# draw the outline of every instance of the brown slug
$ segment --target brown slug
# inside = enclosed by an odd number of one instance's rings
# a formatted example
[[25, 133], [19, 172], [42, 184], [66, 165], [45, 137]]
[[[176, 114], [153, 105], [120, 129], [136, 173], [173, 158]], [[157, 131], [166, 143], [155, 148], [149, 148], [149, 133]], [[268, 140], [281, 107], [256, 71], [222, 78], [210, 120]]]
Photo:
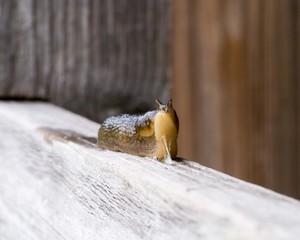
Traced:
[[167, 105], [162, 104], [160, 101], [156, 100], [158, 105], [157, 109], [148, 112], [143, 115], [133, 115], [125, 114], [117, 116], [113, 116], [106, 119], [100, 127], [98, 134], [98, 145], [102, 148], [114, 151], [118, 151], [135, 155], [154, 158], [161, 160], [167, 159], [168, 157], [175, 158], [177, 154], [177, 140], [179, 128], [179, 121], [176, 113], [172, 105], [172, 100], [169, 98]]

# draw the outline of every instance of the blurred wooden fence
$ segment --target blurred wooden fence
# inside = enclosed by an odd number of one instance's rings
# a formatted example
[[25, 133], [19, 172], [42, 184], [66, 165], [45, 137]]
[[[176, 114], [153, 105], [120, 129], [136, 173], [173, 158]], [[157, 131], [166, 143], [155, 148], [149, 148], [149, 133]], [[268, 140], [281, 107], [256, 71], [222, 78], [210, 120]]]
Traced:
[[194, 0], [186, 1], [176, 0], [174, 7], [173, 44], [173, 97], [181, 120], [180, 143], [180, 154], [190, 159], [198, 159], [201, 163], [243, 179], [263, 185], [289, 195], [300, 198], [300, 171], [299, 138], [300, 134], [299, 119], [300, 43], [300, 2], [291, 0], [275, 0], [269, 1], [251, 0], [247, 1], [239, 0]]

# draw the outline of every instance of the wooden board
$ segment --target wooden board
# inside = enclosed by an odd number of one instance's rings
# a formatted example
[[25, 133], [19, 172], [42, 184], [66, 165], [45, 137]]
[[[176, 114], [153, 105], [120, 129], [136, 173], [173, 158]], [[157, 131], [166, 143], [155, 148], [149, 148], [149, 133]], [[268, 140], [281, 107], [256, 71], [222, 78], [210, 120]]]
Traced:
[[174, 161], [168, 164], [145, 158], [102, 150], [95, 145], [95, 139], [99, 125], [75, 114], [46, 103], [28, 103], [0, 102], [0, 239], [90, 239], [273, 239], [297, 239], [300, 235], [300, 202], [258, 186], [245, 182], [189, 161]]

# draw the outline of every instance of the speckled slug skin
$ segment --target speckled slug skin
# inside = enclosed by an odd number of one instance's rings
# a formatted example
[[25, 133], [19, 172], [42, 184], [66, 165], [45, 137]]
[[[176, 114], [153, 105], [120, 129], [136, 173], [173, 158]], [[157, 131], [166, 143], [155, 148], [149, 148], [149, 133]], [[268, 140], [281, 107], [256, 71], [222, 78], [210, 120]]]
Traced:
[[170, 151], [171, 158], [175, 158], [177, 154], [177, 139], [179, 127], [178, 117], [172, 105], [172, 100], [169, 99], [168, 104], [164, 106], [161, 102], [157, 101], [158, 107], [156, 110], [150, 111], [142, 115], [132, 115], [126, 114], [110, 117], [105, 120], [99, 129], [98, 136], [98, 145], [102, 148], [114, 151], [118, 151], [140, 156], [145, 156], [155, 158], [162, 160], [167, 157], [167, 152]]

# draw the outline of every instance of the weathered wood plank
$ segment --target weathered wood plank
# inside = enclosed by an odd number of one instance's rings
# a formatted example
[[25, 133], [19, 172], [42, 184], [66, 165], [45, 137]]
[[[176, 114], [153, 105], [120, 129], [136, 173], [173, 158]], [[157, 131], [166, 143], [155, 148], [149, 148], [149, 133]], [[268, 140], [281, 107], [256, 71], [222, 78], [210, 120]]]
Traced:
[[125, 154], [101, 150], [95, 146], [94, 138], [97, 134], [98, 124], [49, 104], [41, 103], [28, 103], [0, 102], [0, 109], [0, 228], [0, 239], [200, 239], [297, 239], [300, 234], [300, 202], [255, 185], [247, 183], [189, 161], [182, 161], [166, 164], [147, 158], [142, 158]]

